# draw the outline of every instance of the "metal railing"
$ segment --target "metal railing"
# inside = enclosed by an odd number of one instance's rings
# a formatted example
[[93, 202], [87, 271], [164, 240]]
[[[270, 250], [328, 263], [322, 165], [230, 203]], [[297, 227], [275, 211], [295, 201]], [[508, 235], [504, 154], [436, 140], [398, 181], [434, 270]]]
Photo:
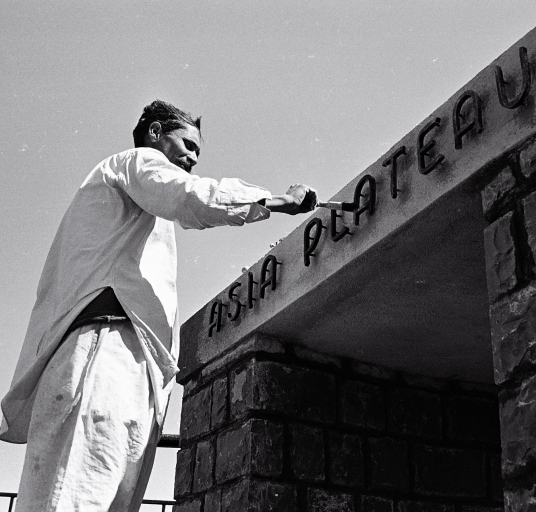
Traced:
[[[157, 505], [161, 506], [161, 511], [166, 512], [166, 508], [168, 505], [171, 507], [177, 503], [175, 501], [155, 500], [144, 499], [141, 505]], [[0, 492], [0, 498], [9, 498], [8, 512], [15, 512], [14, 508], [17, 496], [17, 493], [12, 493]]]
[[[158, 448], [179, 448], [180, 436], [178, 435], [169, 435], [163, 434], [158, 443]], [[177, 503], [174, 501], [144, 499], [141, 505], [158, 505], [162, 507], [160, 511], [165, 512], [168, 505], [171, 507]], [[15, 508], [14, 508], [17, 496], [17, 493], [0, 492], [0, 499], [3, 498], [9, 499], [9, 503], [7, 512], [15, 512]]]

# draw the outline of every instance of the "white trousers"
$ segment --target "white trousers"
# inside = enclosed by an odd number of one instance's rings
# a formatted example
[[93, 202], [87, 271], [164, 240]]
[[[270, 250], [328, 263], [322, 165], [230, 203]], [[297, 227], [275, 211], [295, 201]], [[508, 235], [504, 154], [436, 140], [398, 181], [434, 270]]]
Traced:
[[153, 463], [159, 434], [154, 415], [154, 402], [145, 359], [131, 322], [113, 322], [83, 326], [70, 333], [49, 362], [39, 383], [29, 431], [28, 443], [16, 508], [16, 512], [133, 512], [139, 510]]

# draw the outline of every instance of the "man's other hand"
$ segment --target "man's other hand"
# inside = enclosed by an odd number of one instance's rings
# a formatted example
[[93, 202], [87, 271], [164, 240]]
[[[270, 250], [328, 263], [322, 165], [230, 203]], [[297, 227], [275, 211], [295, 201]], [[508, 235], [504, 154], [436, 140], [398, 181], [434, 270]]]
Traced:
[[318, 199], [316, 190], [303, 184], [293, 184], [284, 195], [274, 195], [272, 199], [266, 199], [265, 206], [273, 212], [278, 212], [290, 215], [294, 215], [302, 213], [306, 213], [314, 210], [318, 203]]

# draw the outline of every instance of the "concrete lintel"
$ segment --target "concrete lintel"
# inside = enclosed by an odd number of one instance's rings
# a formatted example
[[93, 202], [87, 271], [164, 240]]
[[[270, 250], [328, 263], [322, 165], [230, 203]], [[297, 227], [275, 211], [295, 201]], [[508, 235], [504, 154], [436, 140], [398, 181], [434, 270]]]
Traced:
[[[377, 208], [374, 216], [362, 215], [359, 226], [354, 226], [351, 213], [344, 214], [343, 220], [353, 233], [334, 243], [325, 229], [309, 268], [303, 264], [303, 236], [308, 219], [270, 252], [283, 264], [278, 269], [277, 290], [266, 290], [266, 299], [257, 298], [253, 309], [247, 309], [236, 322], [224, 321], [221, 330], [208, 336], [212, 301], [186, 321], [181, 330], [181, 380], [256, 331], [279, 337], [327, 353], [350, 357], [411, 372], [478, 382], [492, 381], [492, 369], [482, 239], [483, 221], [479, 195], [474, 188], [474, 178], [494, 170], [493, 162], [535, 135], [535, 107], [533, 86], [524, 105], [510, 110], [500, 105], [495, 79], [495, 66], [500, 65], [507, 80], [520, 86], [521, 77], [519, 47], [526, 47], [533, 70], [536, 62], [536, 30], [533, 30], [482, 71], [384, 155], [335, 195], [333, 200], [352, 202], [356, 184], [365, 173], [373, 176], [377, 187]], [[468, 90], [477, 94], [482, 106], [482, 131], [471, 130], [462, 137], [462, 148], [456, 148], [453, 121], [456, 102]], [[422, 143], [437, 142], [426, 161], [443, 154], [443, 162], [426, 175], [419, 172], [418, 157], [419, 134], [425, 126], [438, 119], [438, 123], [429, 130]], [[407, 153], [398, 158], [397, 197], [393, 199], [390, 167], [382, 164], [402, 145]], [[469, 99], [462, 110], [461, 125], [474, 119], [473, 99]], [[246, 301], [247, 276], [240, 276], [239, 296], [242, 303]], [[330, 212], [324, 210], [313, 213], [329, 228]], [[260, 278], [261, 260], [250, 268], [257, 282]], [[228, 288], [214, 299], [229, 304]]]

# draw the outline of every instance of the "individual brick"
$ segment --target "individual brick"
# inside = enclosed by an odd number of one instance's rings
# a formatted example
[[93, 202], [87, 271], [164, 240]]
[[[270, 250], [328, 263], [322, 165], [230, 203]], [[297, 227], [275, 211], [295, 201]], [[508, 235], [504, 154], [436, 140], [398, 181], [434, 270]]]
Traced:
[[481, 191], [482, 205], [484, 215], [488, 216], [493, 214], [503, 208], [514, 199], [514, 190], [516, 185], [516, 181], [510, 167], [506, 167]]
[[444, 400], [445, 408], [446, 437], [464, 440], [485, 441], [492, 442], [500, 444], [500, 433], [498, 401], [496, 399], [476, 397], [449, 396]]
[[250, 512], [249, 503], [249, 481], [245, 480], [242, 480], [228, 489], [223, 490], [222, 495], [221, 512]]
[[205, 495], [204, 502], [204, 507], [203, 512], [221, 512], [221, 508], [222, 494], [220, 489], [210, 492]]
[[490, 475], [490, 492], [492, 498], [498, 501], [503, 501], [503, 497], [504, 483], [502, 478], [501, 469], [501, 453], [491, 453], [487, 456], [489, 457]]
[[520, 156], [519, 161], [522, 174], [527, 178], [533, 177], [536, 173], [536, 144], [531, 145], [520, 152]]
[[177, 499], [191, 492], [193, 479], [194, 463], [194, 450], [191, 446], [191, 448], [182, 449], [178, 451], [175, 478], [174, 498]]
[[181, 443], [189, 441], [209, 431], [210, 427], [211, 403], [211, 387], [207, 387], [185, 399], [183, 402], [181, 417]]
[[251, 468], [253, 473], [261, 476], [276, 477], [281, 475], [283, 468], [283, 457], [284, 435], [283, 425], [263, 420], [251, 420]]
[[234, 347], [233, 349], [208, 363], [201, 371], [201, 379], [211, 379], [213, 374], [220, 373], [240, 359], [244, 359], [248, 356], [254, 357], [255, 353], [285, 354], [285, 347], [275, 339], [261, 333], [257, 333], [250, 336], [244, 341]]
[[533, 262], [536, 262], [536, 191], [525, 198], [522, 203], [523, 203], [524, 217], [525, 229], [527, 236], [527, 241], [533, 256]]
[[456, 497], [484, 497], [486, 493], [485, 460], [483, 451], [442, 448], [421, 445], [416, 445], [414, 454], [415, 472], [415, 491], [427, 495], [434, 495]]
[[329, 480], [335, 484], [354, 487], [363, 484], [364, 480], [364, 472], [363, 455], [361, 439], [357, 436], [353, 435], [330, 432], [328, 445], [329, 447], [329, 457], [328, 470]]
[[386, 438], [380, 438], [378, 439], [369, 439], [370, 465], [370, 484], [372, 489], [406, 490], [409, 488], [409, 449], [406, 441], [397, 440]]
[[296, 489], [291, 485], [262, 481], [253, 481], [250, 487], [250, 493], [249, 495], [250, 507], [247, 512], [297, 512], [298, 510]]
[[296, 489], [292, 486], [279, 483], [251, 481], [246, 480], [240, 482], [229, 489], [224, 490], [222, 494], [222, 505], [221, 512], [297, 512], [297, 496]]
[[500, 384], [515, 377], [515, 374], [527, 368], [533, 368], [536, 363], [536, 287], [531, 285], [493, 305], [490, 310], [492, 346], [495, 372], [495, 383]]
[[307, 493], [307, 512], [355, 512], [355, 507], [354, 498], [351, 494], [336, 492], [329, 492], [324, 490], [308, 488]]
[[219, 434], [217, 438], [217, 445], [216, 468], [215, 472], [217, 484], [245, 474], [249, 471], [250, 452], [250, 422], [242, 425], [236, 429]]
[[376, 496], [361, 496], [361, 505], [360, 510], [364, 512], [394, 512], [394, 504], [391, 500], [384, 498]]
[[201, 500], [197, 499], [195, 500], [179, 504], [174, 506], [173, 511], [174, 512], [201, 512], [201, 504], [202, 506]]
[[266, 420], [252, 419], [235, 429], [219, 434], [217, 441], [216, 474], [216, 481], [220, 483], [235, 477], [251, 473], [263, 476], [279, 476], [283, 468], [283, 447], [284, 441], [283, 426]]
[[375, 429], [385, 429], [385, 403], [383, 390], [380, 387], [359, 381], [347, 380], [341, 387], [340, 402], [341, 418], [343, 423], [350, 425]]
[[197, 445], [195, 460], [195, 466], [193, 482], [193, 491], [198, 492], [206, 490], [212, 486], [213, 482], [214, 452], [214, 441], [212, 439], [206, 441], [200, 442]]
[[290, 425], [291, 438], [290, 447], [290, 458], [291, 468], [296, 478], [301, 480], [322, 481], [325, 479], [324, 469], [325, 465], [324, 443], [323, 432], [321, 429], [300, 425]]
[[455, 505], [428, 502], [416, 501], [406, 501], [398, 503], [398, 508], [397, 512], [455, 512]]
[[516, 266], [516, 253], [513, 235], [513, 213], [509, 212], [488, 226], [484, 231], [484, 243], [486, 262], [486, 269], [489, 299], [492, 303], [499, 297], [515, 287], [517, 283], [517, 279], [515, 270]]
[[319, 371], [267, 361], [252, 361], [249, 365], [238, 371], [231, 373], [230, 396], [232, 417], [236, 417], [248, 410], [260, 410], [270, 412], [275, 412], [296, 418], [326, 423], [335, 421], [335, 379], [333, 375]]
[[535, 429], [536, 421], [536, 375], [531, 375], [522, 382], [517, 389], [501, 392], [500, 396], [500, 412], [502, 443], [502, 473], [505, 479], [527, 475], [533, 475], [536, 468], [536, 433]]
[[218, 379], [213, 382], [212, 389], [211, 425], [211, 428], [214, 429], [221, 425], [225, 422], [227, 415], [227, 391], [228, 393], [227, 377], [225, 377]]
[[430, 438], [440, 438], [442, 434], [442, 420], [440, 396], [437, 394], [414, 389], [395, 389], [390, 396], [389, 418], [390, 424], [392, 429], [397, 432]]

